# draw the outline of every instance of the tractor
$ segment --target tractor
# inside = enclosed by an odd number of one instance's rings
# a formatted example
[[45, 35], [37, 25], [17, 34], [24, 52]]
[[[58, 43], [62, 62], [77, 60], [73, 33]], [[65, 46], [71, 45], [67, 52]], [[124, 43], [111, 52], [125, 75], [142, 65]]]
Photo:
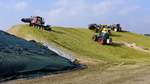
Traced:
[[88, 29], [92, 30], [96, 30], [99, 29], [99, 25], [95, 24], [89, 24], [88, 27]]
[[22, 18], [21, 21], [25, 23], [29, 23], [29, 26], [38, 28], [43, 29], [49, 31], [53, 30], [51, 29], [51, 25], [45, 25], [45, 22], [43, 18], [39, 16], [32, 16], [29, 18]]
[[97, 42], [103, 45], [107, 44], [106, 45], [112, 44], [112, 38], [110, 38], [110, 36], [109, 29], [105, 28], [100, 32], [96, 32], [93, 36], [92, 39]]
[[122, 30], [121, 26], [119, 25], [121, 24], [112, 24], [114, 25], [110, 25], [111, 30], [115, 31], [116, 32], [121, 32]]
[[102, 35], [93, 35], [92, 39], [97, 42], [103, 45], [108, 45], [112, 44], [112, 38], [109, 37], [109, 34], [105, 33], [100, 34]]
[[102, 32], [103, 29], [106, 28], [108, 29], [109, 34], [111, 34], [111, 30], [110, 26], [103, 24], [98, 25], [96, 24], [90, 24], [88, 27], [89, 30], [94, 30], [96, 32]]
[[96, 30], [94, 31], [99, 30], [101, 31], [103, 28], [108, 28], [110, 31], [111, 34], [111, 30], [117, 32], [121, 32], [122, 30], [122, 26], [121, 28], [120, 24], [107, 25], [103, 24], [98, 25], [96, 24], [91, 24], [87, 27], [91, 30]]
[[105, 24], [100, 24], [99, 27], [101, 33], [104, 29], [107, 29], [108, 32], [111, 36], [111, 30], [110, 26], [109, 26]]

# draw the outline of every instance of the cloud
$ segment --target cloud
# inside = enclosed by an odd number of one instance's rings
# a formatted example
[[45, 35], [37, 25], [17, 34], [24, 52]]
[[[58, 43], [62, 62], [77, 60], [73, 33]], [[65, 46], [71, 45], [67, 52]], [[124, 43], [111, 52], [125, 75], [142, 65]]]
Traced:
[[102, 15], [108, 13], [112, 11], [116, 8], [119, 8], [117, 7], [121, 5], [119, 4], [123, 4], [125, 2], [122, 0], [101, 0], [96, 2], [98, 3], [87, 3], [87, 0], [58, 0], [57, 4], [56, 5], [57, 7], [64, 8], [67, 10], [69, 9], [74, 11], [74, 13], [79, 15], [80, 14], [84, 13], [85, 14], [90, 14], [88, 13], [92, 14], [97, 15]]
[[[50, 18], [46, 21], [48, 21], [53, 24], [59, 24], [57, 25], [61, 24], [66, 25], [70, 23], [75, 24], [73, 25], [77, 25], [81, 24], [84, 25], [89, 23], [93, 21], [94, 23], [94, 19], [96, 19], [100, 20], [100, 18], [108, 17], [106, 16], [109, 15], [115, 10], [122, 4], [123, 4], [123, 0], [101, 0], [96, 2], [98, 3], [92, 3], [86, 1], [88, 0], [59, 0], [55, 3], [54, 7], [48, 10], [43, 11], [42, 9], [38, 10], [38, 14], [36, 9], [36, 14], [44, 15], [46, 18]], [[46, 14], [43, 14], [44, 13]]]
[[0, 1], [0, 9], [4, 11], [8, 11], [21, 12], [27, 9], [28, 7], [29, 9], [29, 4], [27, 2], [18, 0], [13, 0], [15, 1], [10, 0], [10, 2], [9, 3], [5, 1]]
[[140, 6], [138, 6], [134, 5], [136, 6], [131, 6], [123, 8], [119, 13], [121, 15], [127, 15], [135, 12], [140, 9]]
[[14, 9], [17, 11], [23, 11], [28, 8], [28, 3], [23, 1], [22, 2], [18, 2], [14, 5]]
[[[148, 3], [144, 3], [143, 1], [137, 0], [43, 0], [45, 1], [37, 0], [35, 4], [34, 2], [36, 1], [32, 0], [0, 0], [1, 19], [1, 24], [0, 26], [10, 24], [14, 24], [18, 22], [18, 18], [33, 15], [37, 15], [42, 16], [47, 20], [45, 21], [53, 25], [72, 26], [86, 26], [91, 23], [106, 24], [118, 23], [128, 26], [125, 28], [134, 29], [136, 32], [138, 28], [144, 28], [138, 26], [145, 26], [145, 30], [147, 28], [148, 30], [150, 22], [149, 19], [150, 18], [148, 14], [150, 12], [148, 8], [149, 7]], [[8, 21], [7, 18], [12, 18], [12, 19]], [[10, 12], [11, 14], [15, 17], [10, 16]]]
[[120, 6], [120, 4], [123, 4], [123, 0], [103, 0], [105, 1], [100, 1], [100, 2], [94, 5], [93, 4], [93, 9], [91, 10], [93, 10], [95, 14], [102, 15], [103, 14], [107, 14], [111, 12]]

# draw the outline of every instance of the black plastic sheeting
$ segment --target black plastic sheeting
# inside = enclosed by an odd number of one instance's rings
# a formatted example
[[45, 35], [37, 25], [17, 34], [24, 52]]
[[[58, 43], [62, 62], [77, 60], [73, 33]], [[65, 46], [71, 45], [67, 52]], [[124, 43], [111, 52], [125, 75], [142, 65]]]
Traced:
[[69, 60], [65, 58], [60, 56], [56, 53], [50, 50], [46, 47], [41, 45], [40, 43], [37, 43], [33, 41], [27, 41], [23, 39], [17, 37], [9, 34], [5, 32], [1, 31], [0, 32], [0, 79], [11, 76], [18, 74], [32, 72], [41, 70], [46, 71], [54, 72], [55, 71], [60, 71], [67, 70], [71, 69], [76, 68], [76, 64], [75, 64]]

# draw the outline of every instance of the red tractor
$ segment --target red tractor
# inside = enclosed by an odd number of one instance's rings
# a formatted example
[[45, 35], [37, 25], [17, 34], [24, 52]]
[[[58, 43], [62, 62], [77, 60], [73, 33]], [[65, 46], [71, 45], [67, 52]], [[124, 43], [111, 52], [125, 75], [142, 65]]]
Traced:
[[22, 18], [21, 21], [25, 23], [29, 23], [29, 26], [35, 27], [49, 31], [53, 30], [51, 29], [51, 25], [45, 25], [45, 22], [43, 18], [39, 16], [32, 16], [29, 18]]

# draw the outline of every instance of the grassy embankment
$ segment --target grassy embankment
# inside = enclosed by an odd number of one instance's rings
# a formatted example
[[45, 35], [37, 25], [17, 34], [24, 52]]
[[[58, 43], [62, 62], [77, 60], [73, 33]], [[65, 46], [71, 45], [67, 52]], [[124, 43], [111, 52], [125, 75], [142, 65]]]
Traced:
[[[149, 53], [145, 53], [141, 51], [136, 50], [131, 48], [129, 48], [123, 45], [114, 45], [104, 46], [97, 43], [91, 40], [91, 35], [92, 37], [93, 32], [87, 29], [68, 28], [58, 27], [53, 27], [53, 30], [55, 31], [50, 32], [46, 31], [42, 31], [38, 29], [31, 28], [26, 25], [16, 25], [18, 26], [14, 26], [11, 30], [10, 28], [9, 32], [23, 38], [28, 39], [34, 39], [40, 41], [44, 41], [50, 43], [54, 43], [60, 46], [73, 52], [78, 54], [80, 56], [88, 57], [90, 58], [102, 60], [112, 63], [118, 63], [122, 62], [129, 63], [150, 62], [150, 55]], [[112, 37], [114, 41], [125, 42], [132, 42], [137, 44], [137, 45], [146, 47], [150, 48], [150, 38], [146, 37], [142, 35], [135, 34], [130, 32], [113, 32], [112, 35]]]

